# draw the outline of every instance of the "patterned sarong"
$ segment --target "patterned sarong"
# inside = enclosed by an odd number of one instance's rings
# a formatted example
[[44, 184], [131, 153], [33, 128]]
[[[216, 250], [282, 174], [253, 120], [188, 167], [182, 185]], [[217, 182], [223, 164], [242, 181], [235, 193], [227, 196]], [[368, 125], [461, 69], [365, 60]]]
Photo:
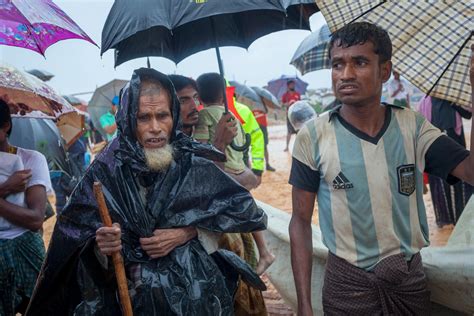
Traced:
[[426, 278], [424, 273], [420, 253], [415, 254], [411, 261], [407, 262], [402, 254], [390, 256], [379, 262], [372, 271], [368, 272], [354, 266], [329, 252], [323, 289], [323, 307], [325, 315], [430, 315], [430, 294], [426, 287]]
[[39, 233], [29, 231], [16, 238], [12, 239], [0, 239], [0, 315], [10, 316], [15, 315], [20, 305], [24, 305], [31, 296], [45, 256], [45, 250], [43, 241]]
[[[235, 296], [234, 311], [236, 316], [252, 315], [257, 316], [266, 316], [267, 314], [262, 292], [247, 285], [246, 283], [239, 281], [237, 292]], [[249, 233], [227, 233], [222, 235], [221, 239], [219, 243], [219, 248], [226, 249], [233, 252], [242, 258], [255, 270], [257, 263], [257, 258], [252, 235]]]

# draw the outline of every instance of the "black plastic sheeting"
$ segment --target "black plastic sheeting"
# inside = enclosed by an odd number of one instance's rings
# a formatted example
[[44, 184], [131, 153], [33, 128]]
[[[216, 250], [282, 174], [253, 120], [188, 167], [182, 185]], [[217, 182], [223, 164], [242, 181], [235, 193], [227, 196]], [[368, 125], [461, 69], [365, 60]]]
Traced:
[[[124, 88], [117, 118], [119, 135], [94, 161], [73, 193], [63, 212], [58, 218], [46, 259], [26, 315], [120, 315], [115, 278], [111, 267], [104, 269], [99, 263], [94, 252], [95, 231], [102, 226], [92, 188], [93, 182], [98, 180], [102, 183], [105, 197], [113, 221], [121, 224], [123, 252], [126, 271], [130, 272], [130, 266], [137, 264], [141, 267], [140, 282], [132, 282], [129, 275], [129, 288], [135, 315], [233, 315], [233, 296], [239, 276], [248, 283], [262, 290], [266, 287], [246, 263], [233, 253], [222, 250], [209, 256], [197, 238], [175, 249], [167, 256], [157, 259], [150, 259], [140, 246], [138, 238], [151, 236], [154, 229], [192, 226], [214, 232], [248, 232], [266, 229], [266, 215], [255, 203], [249, 192], [219, 169], [213, 162], [200, 156], [223, 160], [223, 154], [209, 146], [197, 144], [178, 130], [179, 104], [170, 81], [165, 75], [151, 69], [139, 69], [134, 72], [131, 82]], [[165, 173], [152, 173], [147, 168], [142, 150], [135, 136], [140, 78], [145, 75], [158, 79], [172, 95], [174, 125], [171, 140], [175, 150], [174, 161]], [[147, 187], [146, 200], [140, 199], [140, 187]]]

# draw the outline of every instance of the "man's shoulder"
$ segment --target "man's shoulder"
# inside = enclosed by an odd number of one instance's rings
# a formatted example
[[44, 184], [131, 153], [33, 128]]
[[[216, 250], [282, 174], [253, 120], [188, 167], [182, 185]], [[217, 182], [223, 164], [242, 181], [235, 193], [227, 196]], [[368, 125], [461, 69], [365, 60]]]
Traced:
[[422, 123], [426, 120], [424, 116], [420, 113], [410, 108], [408, 108], [396, 105], [390, 104], [384, 104], [387, 106], [391, 108], [393, 115], [399, 122], [402, 121], [414, 121], [417, 125]]

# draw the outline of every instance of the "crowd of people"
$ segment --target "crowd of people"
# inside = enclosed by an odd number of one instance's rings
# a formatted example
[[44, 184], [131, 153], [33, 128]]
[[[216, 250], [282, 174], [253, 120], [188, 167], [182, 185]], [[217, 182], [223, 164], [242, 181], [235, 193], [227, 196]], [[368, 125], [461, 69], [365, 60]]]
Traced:
[[[8, 139], [12, 124], [8, 104], [0, 99], [0, 307], [0, 315], [54, 315], [77, 314], [117, 315], [121, 313], [111, 254], [122, 252], [134, 314], [142, 315], [267, 315], [262, 290], [266, 289], [259, 277], [276, 261], [263, 236], [268, 221], [265, 212], [254, 201], [251, 192], [260, 185], [264, 171], [275, 171], [269, 161], [267, 119], [265, 112], [253, 111], [235, 99], [225, 79], [219, 73], [205, 73], [195, 79], [180, 75], [166, 75], [150, 68], [136, 69], [109, 112], [99, 119], [105, 133], [107, 144], [85, 170], [86, 141], [80, 140], [70, 150], [71, 159], [79, 163], [81, 175], [74, 188], [62, 196], [57, 193], [57, 221], [46, 256], [41, 232], [47, 204], [47, 192], [60, 186], [59, 179], [51, 179], [46, 160], [40, 153], [10, 145]], [[466, 148], [461, 118], [471, 118], [470, 110], [427, 95], [416, 112], [410, 109], [409, 95], [397, 72], [389, 83], [390, 103], [381, 103], [382, 85], [389, 81], [392, 71], [392, 44], [386, 31], [370, 23], [352, 23], [333, 33], [329, 47], [334, 92], [339, 104], [327, 114], [311, 120], [297, 132], [288, 118], [285, 151], [289, 151], [291, 136], [296, 134], [289, 181], [292, 186], [293, 211], [290, 225], [291, 259], [300, 315], [311, 315], [312, 217], [316, 198], [323, 241], [329, 251], [322, 295], [325, 315], [429, 315], [430, 299], [419, 250], [429, 245], [428, 226], [423, 198], [424, 172], [428, 175], [438, 225], [455, 224], [470, 197], [474, 183], [474, 158]], [[94, 182], [101, 183], [113, 223], [111, 227], [103, 226], [93, 190]], [[286, 110], [302, 99], [290, 79], [281, 101]], [[474, 61], [472, 57], [470, 79], [474, 84]], [[232, 104], [236, 113], [227, 112], [224, 104]]]

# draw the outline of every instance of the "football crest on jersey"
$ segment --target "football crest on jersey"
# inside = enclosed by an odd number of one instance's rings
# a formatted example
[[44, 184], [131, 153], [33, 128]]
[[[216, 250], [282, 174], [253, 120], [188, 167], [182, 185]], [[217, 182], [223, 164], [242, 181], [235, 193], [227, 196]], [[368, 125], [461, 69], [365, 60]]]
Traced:
[[415, 190], [416, 186], [415, 173], [415, 166], [414, 164], [410, 164], [408, 165], [404, 165], [400, 166], [397, 168], [398, 180], [398, 189], [400, 194], [408, 196], [412, 194]]

